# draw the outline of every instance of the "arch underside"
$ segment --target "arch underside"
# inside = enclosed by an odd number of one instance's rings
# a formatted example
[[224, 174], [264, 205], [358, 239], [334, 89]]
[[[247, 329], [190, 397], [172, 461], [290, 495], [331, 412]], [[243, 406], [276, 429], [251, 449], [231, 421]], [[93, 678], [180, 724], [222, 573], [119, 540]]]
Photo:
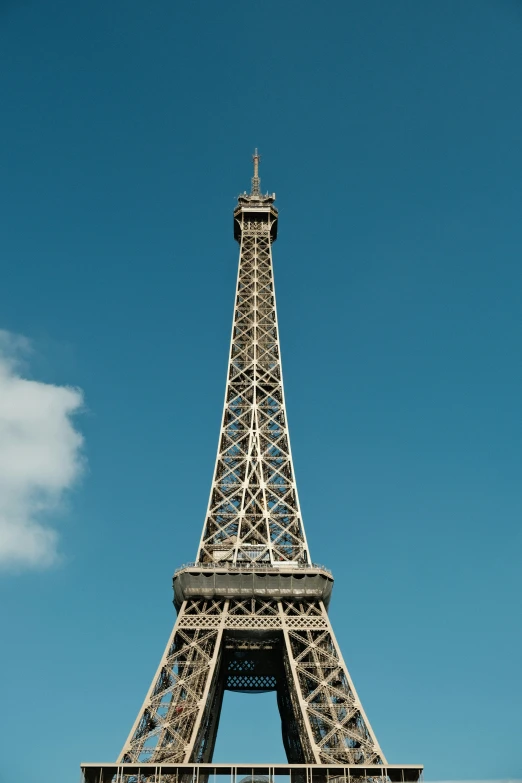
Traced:
[[184, 603], [134, 732], [121, 756], [123, 762], [189, 763], [211, 761], [216, 738], [224, 689], [253, 693], [276, 690], [284, 745], [289, 763], [330, 763], [359, 764], [382, 763], [383, 757], [374, 739], [345, 665], [339, 653], [327, 614], [321, 602], [234, 599], [213, 601], [193, 600]]

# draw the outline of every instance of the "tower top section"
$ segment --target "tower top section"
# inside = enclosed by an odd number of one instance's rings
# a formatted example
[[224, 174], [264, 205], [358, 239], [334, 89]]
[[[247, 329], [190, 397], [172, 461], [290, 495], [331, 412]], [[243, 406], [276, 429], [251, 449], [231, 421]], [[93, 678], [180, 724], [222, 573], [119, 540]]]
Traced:
[[271, 227], [270, 235], [273, 242], [277, 236], [277, 229], [278, 211], [273, 204], [276, 197], [275, 193], [262, 194], [260, 188], [259, 166], [260, 156], [256, 147], [252, 157], [253, 163], [253, 176], [251, 180], [251, 190], [250, 195], [245, 191], [238, 196], [238, 204], [234, 211], [234, 237], [240, 243], [243, 229], [248, 224], [269, 222]]

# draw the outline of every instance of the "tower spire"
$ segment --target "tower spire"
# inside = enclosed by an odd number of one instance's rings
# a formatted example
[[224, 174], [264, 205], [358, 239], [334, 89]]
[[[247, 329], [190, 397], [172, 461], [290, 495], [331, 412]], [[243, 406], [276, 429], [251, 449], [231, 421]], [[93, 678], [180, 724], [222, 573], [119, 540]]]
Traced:
[[259, 168], [259, 164], [260, 156], [256, 147], [254, 153], [252, 157], [254, 168], [254, 173], [253, 177], [251, 181], [251, 197], [260, 197], [260, 187]]

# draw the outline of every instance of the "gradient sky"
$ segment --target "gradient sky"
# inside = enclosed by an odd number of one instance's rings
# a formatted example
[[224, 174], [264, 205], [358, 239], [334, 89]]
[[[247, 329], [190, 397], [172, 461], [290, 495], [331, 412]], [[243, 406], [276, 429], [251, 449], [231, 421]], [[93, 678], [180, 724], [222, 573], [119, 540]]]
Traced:
[[[0, 260], [0, 370], [18, 423], [0, 449], [4, 467], [4, 520], [19, 554], [4, 554], [0, 579], [2, 780], [65, 783], [77, 780], [80, 761], [114, 761], [135, 718], [174, 621], [170, 579], [175, 568], [195, 557], [208, 496], [221, 416], [238, 250], [232, 236], [232, 211], [237, 193], [250, 187], [252, 149], [260, 147], [262, 188], [277, 193], [281, 219], [274, 258], [289, 421], [304, 518], [313, 559], [333, 569], [336, 581], [330, 614], [348, 666], [382, 748], [392, 763], [425, 763], [428, 780], [522, 778], [521, 746], [522, 282], [522, 4], [516, 0], [386, 0], [264, 3], [228, 2], [5, 0], [0, 3]], [[226, 695], [215, 760], [280, 761], [284, 758], [274, 697]], [[23, 431], [26, 453], [52, 455], [35, 464], [11, 452]], [[57, 534], [36, 545], [31, 524], [45, 524]]]

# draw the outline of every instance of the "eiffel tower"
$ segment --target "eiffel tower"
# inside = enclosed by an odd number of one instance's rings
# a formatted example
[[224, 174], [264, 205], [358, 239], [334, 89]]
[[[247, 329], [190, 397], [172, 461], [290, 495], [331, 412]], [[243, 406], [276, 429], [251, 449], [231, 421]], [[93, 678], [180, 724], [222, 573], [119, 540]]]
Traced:
[[[225, 400], [214, 475], [196, 562], [176, 570], [173, 582], [177, 619], [147, 694], [116, 764], [82, 764], [84, 783], [115, 781], [207, 781], [211, 775], [249, 774], [253, 780], [262, 773], [271, 781], [283, 773], [298, 783], [333, 780], [419, 781], [422, 765], [388, 765], [363, 708], [338, 645], [327, 612], [334, 582], [329, 570], [311, 561], [300, 508], [291, 452], [284, 394], [272, 262], [272, 244], [277, 239], [278, 217], [274, 195], [260, 193], [259, 156], [256, 149], [250, 194], [240, 194], [234, 213], [234, 238], [241, 244]], [[288, 765], [212, 765], [224, 690], [246, 693], [276, 692]]]

